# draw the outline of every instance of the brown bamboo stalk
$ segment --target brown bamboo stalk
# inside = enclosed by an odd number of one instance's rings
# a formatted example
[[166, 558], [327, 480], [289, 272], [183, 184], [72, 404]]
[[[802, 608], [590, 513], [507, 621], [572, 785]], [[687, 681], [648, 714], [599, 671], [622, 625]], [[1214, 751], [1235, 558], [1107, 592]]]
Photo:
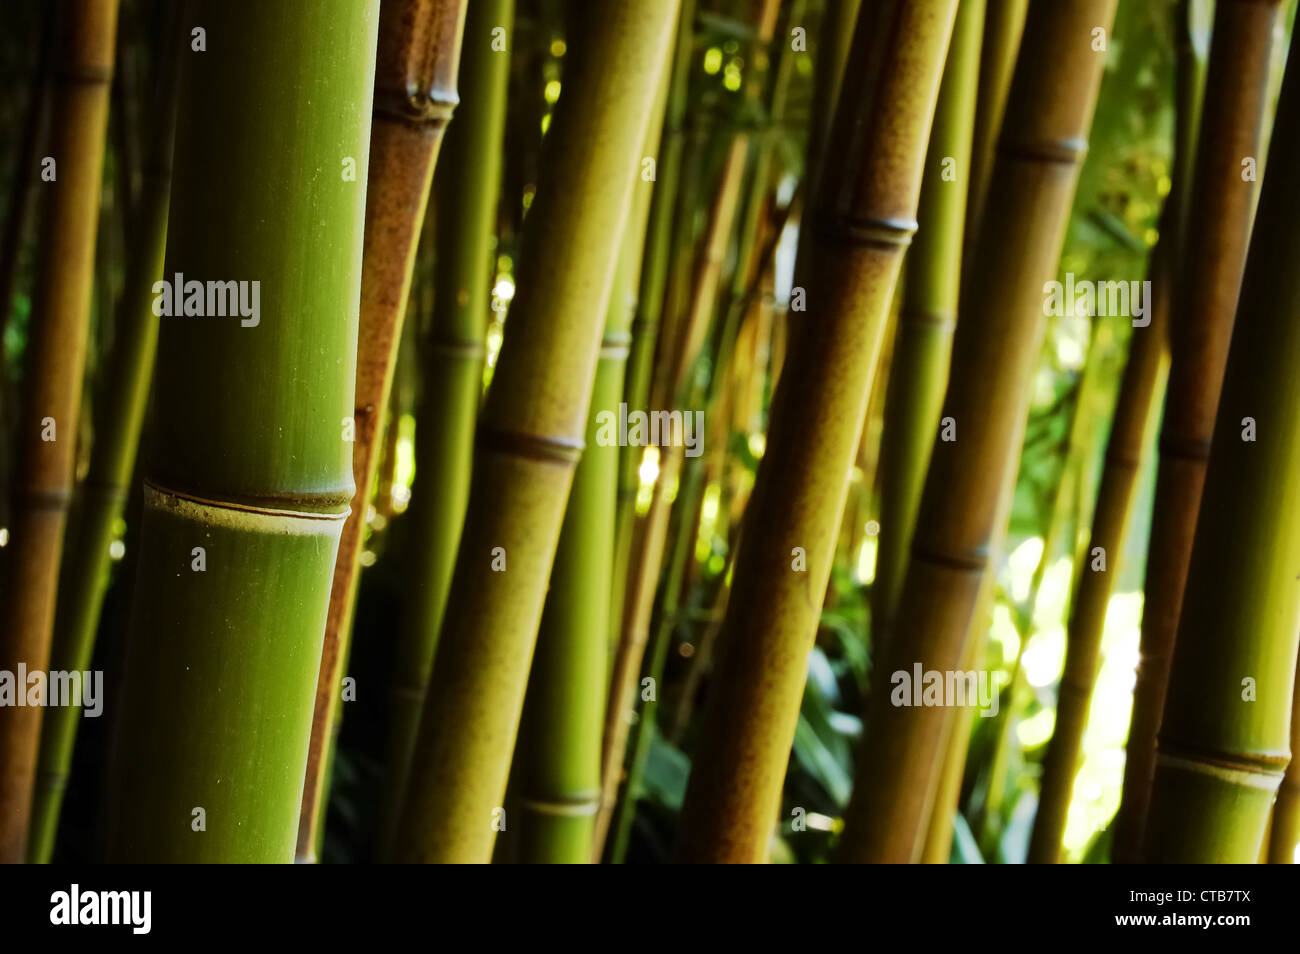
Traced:
[[827, 156], [835, 158], [824, 176], [806, 259], [797, 268], [810, 313], [796, 314], [785, 371], [776, 392], [767, 446], [746, 520], [702, 736], [694, 757], [676, 853], [681, 860], [758, 862], [766, 858], [802, 697], [807, 657], [817, 626], [852, 461], [859, 441], [890, 298], [905, 247], [913, 234], [922, 167], [944, 59], [956, 9], [955, 0], [891, 1], [865, 5], [854, 36]]
[[312, 863], [324, 811], [325, 772], [333, 732], [357, 582], [359, 558], [374, 479], [377, 439], [392, 382], [394, 365], [428, 193], [442, 137], [457, 102], [455, 89], [466, 0], [389, 0], [381, 8], [368, 181], [357, 364], [353, 476], [357, 490], [340, 541], [324, 637], [301, 812], [297, 861]]
[[[117, 0], [68, 0], [63, 9], [56, 48], [50, 146], [56, 177], [41, 184], [46, 191], [45, 229], [34, 294], [33, 335], [25, 371], [24, 401], [18, 419], [18, 463], [13, 490], [14, 511], [10, 543], [0, 554], [0, 579], [7, 624], [0, 638], [0, 671], [45, 670], [48, 664], [63, 532], [72, 487], [87, 340], [103, 156], [118, 7]], [[20, 862], [24, 859], [43, 708], [39, 706], [0, 706], [0, 861]]]
[[1117, 0], [1071, 0], [1030, 6], [987, 201], [999, 214], [983, 221], [955, 338], [949, 383], [942, 416], [953, 420], [957, 439], [935, 441], [896, 618], [909, 620], [873, 687], [857, 777], [879, 779], [879, 784], [856, 785], [839, 848], [841, 860], [911, 862], [920, 853], [940, 771], [948, 711], [942, 706], [893, 706], [891, 674], [920, 664], [925, 671], [950, 672], [961, 668], [972, 618], [998, 530], [1000, 488], [1010, 462], [1019, 455], [1027, 419], [1028, 388], [1045, 332], [1043, 284], [1054, 277], [1106, 58], [1093, 31], [1109, 32]]

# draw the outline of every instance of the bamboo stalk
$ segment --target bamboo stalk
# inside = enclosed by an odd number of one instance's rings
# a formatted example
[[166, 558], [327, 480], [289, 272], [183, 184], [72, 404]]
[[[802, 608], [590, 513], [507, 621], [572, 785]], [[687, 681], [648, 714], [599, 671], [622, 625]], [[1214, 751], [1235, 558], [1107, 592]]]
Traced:
[[[680, 200], [685, 121], [691, 69], [695, 0], [682, 0], [664, 114], [659, 161], [656, 165], [656, 182], [651, 201], [625, 377], [625, 399], [630, 409], [644, 409], [649, 398], [656, 346], [660, 336], [675, 235], [674, 213]], [[634, 540], [639, 533], [635, 509], [643, 447], [626, 447], [620, 457], [610, 624], [611, 646], [608, 655], [611, 665], [617, 653]]]
[[[0, 553], [0, 585], [8, 623], [0, 638], [0, 670], [17, 673], [21, 665], [31, 672], [48, 670], [62, 540], [73, 480], [93, 274], [101, 176], [117, 13], [117, 0], [67, 0], [57, 34], [49, 151], [56, 164], [54, 181], [41, 182], [47, 191], [44, 234], [34, 292], [33, 327], [18, 426], [18, 465], [15, 472], [10, 543]], [[19, 862], [25, 857], [43, 706], [0, 707], [0, 861]]]
[[412, 577], [415, 583], [399, 629], [389, 706], [390, 718], [381, 841], [387, 847], [393, 834], [452, 577], [470, 486], [492, 288], [493, 253], [511, 51], [493, 50], [493, 30], [504, 29], [513, 47], [514, 0], [471, 4], [465, 28], [466, 43], [460, 78], [462, 97], [458, 119], [449, 132], [441, 174], [435, 177], [437, 257], [431, 335], [422, 375], [424, 392], [417, 417], [416, 478], [409, 521], [416, 541]]
[[970, 157], [970, 172], [964, 232], [965, 265], [967, 269], [974, 261], [973, 252], [987, 198], [1007, 101], [1020, 48], [1029, 0], [987, 0]]
[[918, 212], [919, 233], [907, 257], [903, 300], [895, 336], [880, 453], [880, 528], [876, 572], [871, 593], [873, 655], [884, 659], [889, 643], [929, 456], [940, 415], [957, 315], [964, 219], [970, 180], [971, 141], [975, 109], [975, 88], [985, 7], [985, 0], [961, 0], [935, 114]]
[[[325, 809], [327, 750], [336, 731], [341, 681], [347, 655], [363, 537], [373, 489], [380, 427], [388, 401], [415, 257], [430, 186], [444, 132], [457, 104], [456, 84], [466, 0], [390, 0], [381, 6], [363, 259], [352, 453], [356, 494], [340, 540], [324, 636], [302, 804], [297, 853], [298, 862], [314, 863]], [[485, 34], [476, 39], [490, 49], [491, 37]]]
[[[595, 848], [602, 849], [623, 777], [628, 734], [636, 703], [638, 684], [650, 633], [652, 612], [664, 555], [673, 503], [686, 463], [682, 446], [668, 446], [659, 448], [660, 469], [649, 513], [635, 529], [617, 647], [614, 653], [604, 725], [602, 749], [602, 797], [596, 825]], [[706, 335], [739, 198], [747, 148], [745, 137], [736, 137], [730, 148], [710, 213], [705, 246], [692, 287], [690, 308], [673, 348], [659, 358], [659, 380], [651, 384], [650, 407], [668, 409], [678, 406]]]
[[1155, 746], [1183, 599], [1210, 446], [1259, 185], [1242, 179], [1242, 157], [1263, 157], [1270, 61], [1281, 4], [1274, 1], [1223, 0], [1216, 7], [1195, 171], [1187, 207], [1199, 224], [1186, 230], [1173, 308], [1178, 318], [1171, 330], [1171, 360], [1145, 576], [1141, 645], [1127, 753], [1123, 801], [1114, 849], [1117, 860], [1132, 860], [1139, 852], [1155, 762]]
[[[890, 674], [920, 664], [925, 671], [958, 670], [998, 526], [1000, 489], [1008, 468], [1018, 455], [1026, 425], [1028, 388], [1045, 330], [1042, 288], [1054, 276], [1105, 60], [1092, 31], [1109, 31], [1116, 0], [1074, 0], [1030, 7], [991, 182], [988, 205], [1000, 214], [982, 224], [964, 300], [967, 313], [957, 327], [943, 416], [954, 419], [957, 440], [935, 442], [896, 618], [909, 620], [908, 637], [897, 640], [873, 687], [858, 777], [888, 779], [893, 783], [855, 787], [839, 849], [842, 860], [910, 862], [920, 852], [940, 768], [948, 713], [943, 707], [892, 706]], [[987, 376], [997, 367], [996, 386]]]
[[193, 21], [206, 29], [206, 52], [185, 57], [165, 274], [204, 280], [258, 280], [263, 308], [249, 318], [164, 317], [159, 336], [153, 440], [119, 732], [110, 787], [109, 857], [118, 861], [290, 861], [294, 856], [320, 654], [338, 541], [353, 491], [350, 430], [379, 4], [374, 0], [352, 0], [327, 7], [200, 0]]
[[399, 825], [396, 854], [403, 861], [489, 861], [495, 836], [545, 593], [576, 461], [580, 454], [601, 337], [603, 309], [613, 282], [619, 243], [627, 218], [648, 119], [671, 38], [677, 3], [641, 1], [592, 9], [588, 48], [572, 51], [578, 61], [569, 91], [560, 101], [550, 130], [549, 157], [525, 226], [519, 289], [481, 420], [471, 497]]
[[[826, 170], [807, 256], [798, 269], [811, 311], [792, 331], [786, 369], [777, 387], [765, 452], [748, 511], [700, 743], [695, 754], [678, 838], [677, 857], [692, 861], [761, 861], [766, 857], [801, 702], [810, 640], [815, 635], [852, 461], [857, 448], [888, 306], [905, 246], [912, 236], [926, 144], [956, 7], [955, 0], [887, 2], [865, 6], [854, 37], [827, 155], [837, 160]], [[888, 137], [889, 150], [878, 149], [879, 137]]]
[[[113, 344], [102, 375], [107, 383], [96, 414], [96, 437], [87, 478], [79, 489], [66, 539], [68, 543], [62, 566], [50, 664], [51, 671], [89, 671], [110, 569], [110, 547], [128, 495], [147, 404], [158, 334], [158, 318], [152, 313], [154, 283], [162, 276], [168, 217], [180, 47], [188, 38], [170, 23], [165, 31], [152, 113], [157, 123], [150, 138], [151, 148], [142, 163], [140, 192], [131, 218], [136, 242], [119, 304]], [[50, 708], [44, 717], [27, 860], [34, 863], [48, 863], [55, 846], [55, 836], [81, 712], [80, 704]]]
[[[1300, 326], [1293, 320], [1300, 303], [1300, 275], [1292, 265], [1300, 251], [1300, 197], [1287, 176], [1300, 160], [1300, 66], [1293, 59], [1287, 67], [1268, 159], [1269, 174], [1262, 191], [1225, 372], [1157, 746], [1156, 764], [1142, 853], [1144, 860], [1251, 863], [1258, 859], [1271, 807], [1288, 763], [1300, 603], [1294, 572], [1300, 561], [1300, 524], [1290, 517], [1300, 499], [1300, 399], [1292, 371], [1300, 357]], [[1203, 131], [1212, 130], [1218, 73], [1212, 50]], [[1233, 26], [1224, 19], [1215, 24], [1215, 48], [1226, 34]], [[1219, 188], [1247, 191], [1240, 178]], [[1189, 255], [1199, 239], [1189, 234]]]
[[[636, 304], [635, 297], [654, 186], [642, 179], [635, 188], [606, 319], [605, 331], [594, 383], [584, 452], [574, 476], [529, 681], [516, 768], [524, 823], [517, 854], [525, 862], [585, 863], [599, 860], [594, 853], [602, 780], [602, 748], [607, 689], [618, 481], [621, 453], [618, 443], [601, 443], [602, 416], [618, 419]], [[657, 158], [663, 124], [654, 118], [663, 115], [669, 75], [665, 70], [642, 155]]]

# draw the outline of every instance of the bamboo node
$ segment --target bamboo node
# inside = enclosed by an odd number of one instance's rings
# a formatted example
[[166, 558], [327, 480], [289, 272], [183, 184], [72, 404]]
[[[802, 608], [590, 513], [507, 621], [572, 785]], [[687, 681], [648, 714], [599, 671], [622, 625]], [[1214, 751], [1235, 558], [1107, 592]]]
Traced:
[[283, 533], [287, 535], [340, 535], [348, 513], [321, 513], [280, 509], [267, 506], [257, 506], [235, 501], [213, 500], [161, 487], [146, 481], [144, 487], [144, 504], [149, 509], [170, 511], [180, 517], [241, 530], [253, 530], [260, 533]]
[[1007, 155], [1025, 159], [1054, 163], [1073, 165], [1082, 164], [1088, 150], [1088, 141], [1083, 138], [1020, 140], [1010, 137], [1004, 137], [1001, 142], [999, 151]]
[[826, 238], [845, 244], [891, 249], [905, 247], [911, 244], [912, 238], [918, 228], [916, 219], [837, 216], [824, 215], [819, 217], [816, 228], [819, 234]]
[[516, 456], [575, 465], [580, 459], [585, 446], [583, 440], [557, 436], [540, 435], [516, 430], [502, 430], [483, 423], [478, 428], [478, 444], [480, 448]]

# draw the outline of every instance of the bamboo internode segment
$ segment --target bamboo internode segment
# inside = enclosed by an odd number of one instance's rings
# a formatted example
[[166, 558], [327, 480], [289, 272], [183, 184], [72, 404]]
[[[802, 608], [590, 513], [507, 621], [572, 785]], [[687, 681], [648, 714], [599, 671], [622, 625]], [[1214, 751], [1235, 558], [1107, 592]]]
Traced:
[[[590, 45], [573, 51], [577, 64], [571, 86], [557, 107], [538, 190], [525, 225], [517, 294], [481, 423], [497, 437], [514, 433], [570, 444], [583, 440], [605, 311], [617, 264], [618, 242], [626, 222], [642, 144], [675, 21], [677, 3], [658, 0], [596, 5], [583, 35]], [[399, 860], [487, 862], [491, 856], [548, 580], [573, 475], [572, 463], [517, 455], [498, 446], [478, 446], [470, 501], [396, 839]]]
[[381, 5], [368, 181], [356, 377], [352, 471], [357, 491], [340, 541], [324, 637], [304, 790], [297, 853], [299, 862], [313, 862], [323, 823], [330, 749], [338, 716], [340, 686], [348, 653], [351, 615], [356, 593], [359, 562], [377, 464], [376, 452], [383, 411], [387, 408], [419, 237], [443, 134], [457, 102], [456, 84], [466, 0], [399, 0]]
[[1269, 92], [1269, 71], [1282, 5], [1274, 0], [1222, 0], [1216, 7], [1194, 180], [1188, 208], [1195, 211], [1196, 222], [1189, 222], [1184, 235], [1171, 330], [1171, 358], [1165, 414], [1159, 440], [1160, 457], [1145, 579], [1141, 643], [1116, 847], [1117, 856], [1131, 860], [1140, 849], [1142, 827], [1150, 795], [1156, 742], [1183, 601], [1210, 446], [1250, 237], [1259, 184], [1243, 177], [1243, 158], [1257, 158], [1262, 172]]
[[[1004, 477], [1019, 453], [1027, 420], [1028, 387], [1045, 331], [1042, 286], [1055, 275], [1078, 174], [1078, 163], [1094, 110], [1105, 62], [1104, 43], [1115, 13], [1116, 0], [1072, 0], [1031, 5], [1009, 98], [987, 204], [999, 214], [982, 220], [956, 336], [943, 416], [955, 419], [956, 440], [935, 442], [896, 618], [909, 620], [874, 682], [858, 776], [890, 779], [892, 783], [855, 787], [839, 852], [844, 860], [910, 862], [920, 855], [941, 769], [949, 715], [943, 707], [897, 707], [890, 705], [889, 673], [920, 663], [926, 670], [957, 671], [963, 665], [970, 625], [1002, 515], [1000, 503]], [[997, 385], [990, 386], [990, 369], [997, 369]]]
[[886, 312], [897, 275], [909, 222], [914, 224], [925, 149], [956, 8], [955, 0], [866, 3], [856, 29], [830, 142], [824, 189], [815, 204], [814, 231], [796, 274], [807, 290], [810, 313], [791, 329], [790, 351], [774, 398], [767, 447], [748, 510], [704, 726], [687, 791], [677, 849], [682, 860], [757, 862], [765, 858], [803, 693], [807, 657], [829, 575], [835, 538], [879, 351]]
[[414, 584], [406, 600], [397, 638], [379, 855], [385, 858], [397, 817], [451, 579], [469, 492], [493, 274], [492, 252], [502, 165], [502, 144], [512, 49], [514, 0], [479, 0], [468, 7], [459, 84], [462, 89], [456, 122], [450, 127], [435, 178], [437, 265], [422, 400], [417, 414], [416, 475], [408, 521], [421, 545], [416, 548], [411, 574]]
[[[0, 583], [8, 618], [0, 643], [0, 670], [15, 672], [20, 664], [33, 671], [48, 669], [62, 541], [73, 480], [87, 338], [110, 82], [113, 68], [118, 0], [71, 0], [64, 7], [56, 40], [49, 156], [54, 160], [54, 179], [40, 183], [46, 193], [43, 237], [33, 302], [33, 339], [29, 347], [21, 408], [16, 429], [18, 460], [12, 494], [14, 509], [10, 542], [0, 557]], [[24, 861], [43, 707], [0, 707], [0, 862]]]
[[984, 0], [961, 0], [932, 129], [918, 213], [920, 231], [906, 261], [907, 274], [892, 354], [880, 450], [881, 513], [877, 569], [872, 588], [873, 652], [880, 658], [890, 638], [893, 612], [899, 598], [915, 519], [943, 399], [957, 314], [964, 221], [971, 178], [970, 167], [977, 71], [985, 7]]
[[320, 652], [339, 537], [353, 493], [351, 431], [378, 0], [349, 0], [326, 7], [201, 0], [193, 18], [205, 30], [206, 50], [184, 53], [165, 274], [181, 272], [203, 280], [259, 280], [263, 313], [255, 327], [220, 318], [165, 317], [159, 333], [152, 460], [143, 522], [117, 747], [110, 786], [109, 857], [135, 861], [292, 861], [294, 854]]
[[[907, 270], [891, 355], [879, 451], [880, 513], [876, 572], [871, 591], [873, 654], [882, 659], [891, 636], [892, 614], [898, 600], [933, 439], [938, 426], [958, 308], [964, 222], [972, 181], [971, 152], [978, 72], [986, 6], [985, 0], [961, 0], [940, 88], [918, 208], [919, 233], [904, 265]], [[952, 829], [951, 820], [959, 792], [972, 711], [960, 715], [945, 769], [946, 785], [932, 814], [932, 851], [946, 862]], [[973, 647], [968, 656], [978, 665]]]
[[[1288, 517], [1300, 503], [1300, 396], [1293, 371], [1300, 358], [1300, 274], [1293, 265], [1300, 254], [1300, 196], [1289, 176], [1300, 161], [1300, 63], [1289, 61], [1268, 157], [1269, 174], [1264, 183], [1240, 295], [1187, 576], [1164, 709], [1158, 736], [1156, 765], [1142, 853], [1148, 861], [1251, 863], [1258, 859], [1272, 804], [1290, 757], [1291, 717], [1300, 615], [1300, 594], [1294, 574], [1300, 563], [1300, 527]], [[1203, 127], [1209, 134], [1216, 75], [1213, 52]], [[1189, 257], [1197, 239], [1189, 235]]]

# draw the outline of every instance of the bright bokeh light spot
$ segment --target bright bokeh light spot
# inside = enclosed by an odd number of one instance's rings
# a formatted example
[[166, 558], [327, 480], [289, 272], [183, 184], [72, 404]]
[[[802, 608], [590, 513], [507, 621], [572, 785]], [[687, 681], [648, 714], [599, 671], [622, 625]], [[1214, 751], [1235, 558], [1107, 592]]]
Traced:
[[705, 54], [703, 64], [703, 68], [706, 74], [712, 75], [718, 73], [722, 66], [723, 56], [721, 49], [714, 47], [710, 47]]
[[654, 490], [659, 473], [659, 451], [657, 447], [652, 445], [645, 448], [642, 455], [642, 460], [638, 470], [639, 482], [636, 503], [636, 511], [638, 515], [643, 516], [649, 511], [653, 498]]
[[551, 56], [558, 58], [564, 56], [567, 49], [566, 42], [562, 39], [556, 38], [551, 42], [550, 49]]
[[1020, 637], [1011, 614], [1010, 608], [999, 602], [994, 608], [991, 621], [990, 638], [1000, 646], [1002, 659], [1008, 661], [1013, 660], [1019, 655], [1020, 647]]
[[369, 550], [364, 550], [359, 556], [358, 561], [362, 567], [369, 567], [374, 565], [377, 559], [376, 552]]
[[1062, 670], [1065, 652], [1066, 636], [1064, 625], [1058, 621], [1053, 625], [1039, 631], [1029, 641], [1020, 660], [1028, 684], [1036, 688], [1049, 686], [1058, 680]]
[[9, 538], [9, 532], [7, 527], [0, 527], [0, 547], [3, 547], [7, 545]]
[[1051, 709], [1042, 709], [1033, 716], [1019, 722], [1016, 727], [1016, 734], [1021, 747], [1028, 749], [1043, 745], [1050, 737], [1054, 728], [1055, 714]]
[[1009, 592], [1013, 600], [1019, 603], [1027, 599], [1032, 578], [1042, 553], [1044, 542], [1041, 537], [1031, 537], [1016, 547], [1007, 559], [1007, 570], [1010, 576]]
[[706, 488], [701, 505], [701, 511], [698, 532], [695, 549], [695, 556], [697, 560], [702, 561], [707, 560], [712, 551], [713, 538], [716, 532], [721, 490], [721, 486], [714, 482]]
[[545, 101], [549, 104], [553, 104], [557, 102], [560, 96], [561, 88], [561, 81], [552, 79], [546, 83], [543, 94]]
[[119, 561], [125, 556], [126, 550], [125, 543], [119, 539], [111, 542], [109, 548], [109, 555], [111, 560], [115, 561]]
[[733, 60], [724, 71], [724, 77], [723, 84], [726, 89], [733, 92], [739, 91], [742, 85], [742, 72]]
[[492, 294], [493, 298], [503, 303], [509, 303], [513, 298], [517, 290], [512, 278], [508, 275], [500, 275], [492, 289]]
[[[552, 116], [548, 113], [542, 117], [540, 124], [542, 134], [545, 135], [549, 130]], [[531, 196], [525, 196], [525, 201], [526, 207], [531, 204]]]
[[747, 443], [751, 454], [757, 459], [761, 459], [765, 451], [765, 434], [757, 432], [749, 435]]
[[391, 498], [394, 513], [402, 513], [409, 504], [415, 471], [414, 449], [415, 419], [412, 414], [402, 414], [399, 418], [397, 424], [399, 434], [396, 449], [396, 457]]
[[872, 582], [875, 576], [878, 547], [878, 537], [869, 536], [864, 539], [859, 552], [856, 570], [857, 579], [864, 584], [868, 584]]

